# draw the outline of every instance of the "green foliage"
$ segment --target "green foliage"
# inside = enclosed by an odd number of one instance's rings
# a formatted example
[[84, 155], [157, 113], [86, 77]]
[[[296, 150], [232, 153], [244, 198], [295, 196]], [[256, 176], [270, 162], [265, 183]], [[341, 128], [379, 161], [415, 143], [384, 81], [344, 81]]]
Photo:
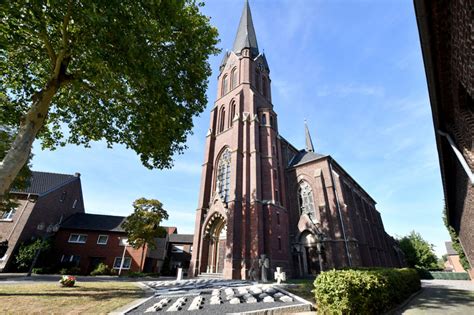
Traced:
[[163, 209], [161, 202], [155, 199], [149, 199], [141, 198], [134, 201], [133, 206], [135, 211], [130, 215], [128, 216], [122, 226], [128, 235], [128, 241], [131, 246], [135, 248], [139, 248], [148, 244], [151, 249], [156, 247], [154, 239], [158, 237], [163, 237], [167, 232], [162, 228], [159, 225], [163, 219], [168, 219], [168, 215], [167, 211]]
[[454, 250], [458, 253], [461, 265], [466, 271], [470, 269], [471, 268], [467, 258], [462, 247], [458, 236], [456, 232], [452, 226], [448, 223], [446, 208], [446, 206], [443, 211], [443, 221], [450, 235], [452, 242], [452, 246]]
[[30, 243], [22, 243], [15, 257], [15, 264], [19, 270], [26, 270], [31, 264], [38, 250], [43, 251], [51, 248], [51, 244], [50, 241], [39, 239], [37, 239]]
[[115, 270], [111, 269], [107, 264], [103, 263], [99, 263], [95, 269], [90, 273], [91, 276], [104, 275], [112, 275], [116, 274]]
[[[93, 0], [36, 0], [5, 1], [1, 6], [0, 31], [0, 75], [1, 125], [17, 126], [31, 123], [26, 117], [37, 119], [38, 115], [26, 116], [28, 112], [40, 110], [31, 105], [37, 102], [46, 105], [46, 117], [42, 111], [40, 116], [46, 119], [38, 135], [42, 140], [42, 146], [50, 149], [70, 143], [88, 146], [91, 141], [104, 140], [109, 146], [118, 143], [135, 150], [146, 167], [168, 168], [172, 165], [171, 155], [184, 151], [186, 138], [193, 126], [193, 117], [203, 111], [207, 103], [206, 91], [211, 70], [208, 61], [209, 56], [220, 52], [216, 47], [218, 40], [217, 29], [211, 25], [209, 19], [199, 11], [202, 4], [192, 0], [164, 0], [160, 1], [126, 0], [97, 1]], [[44, 94], [52, 93], [52, 98], [42, 98]]]
[[314, 283], [315, 289], [314, 291], [318, 309], [318, 314], [378, 314], [386, 312], [402, 302], [413, 293], [419, 290], [421, 286], [419, 277], [416, 270], [406, 268], [400, 269], [376, 268], [374, 269], [366, 269], [356, 270], [352, 269], [342, 270], [334, 270], [323, 272], [317, 277]]
[[59, 273], [62, 275], [79, 275], [81, 272], [80, 267], [70, 267], [66, 268], [63, 268], [59, 270]]
[[415, 267], [419, 268], [430, 269], [437, 269], [437, 258], [433, 250], [433, 245], [424, 240], [419, 233], [412, 231], [409, 235], [404, 237], [399, 240], [399, 245], [405, 255], [406, 260], [409, 266], [413, 268]]

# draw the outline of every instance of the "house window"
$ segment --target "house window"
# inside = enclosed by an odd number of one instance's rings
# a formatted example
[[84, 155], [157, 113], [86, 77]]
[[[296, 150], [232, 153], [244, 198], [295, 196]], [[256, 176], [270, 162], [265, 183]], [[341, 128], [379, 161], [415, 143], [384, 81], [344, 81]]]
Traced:
[[87, 238], [87, 234], [70, 234], [70, 236], [68, 242], [71, 243], [86, 243]]
[[233, 125], [233, 120], [235, 116], [235, 113], [236, 105], [234, 101], [231, 105], [231, 111], [229, 117], [229, 126], [232, 127]]
[[172, 248], [171, 252], [174, 253], [183, 253], [184, 251], [184, 246], [182, 245], [173, 245]]
[[231, 89], [234, 89], [237, 85], [237, 70], [238, 69], [234, 68], [231, 73]]
[[270, 126], [273, 127], [274, 125], [274, 120], [272, 115], [270, 115]]
[[223, 202], [227, 202], [229, 200], [230, 180], [230, 171], [231, 153], [228, 147], [222, 154], [219, 160], [217, 171], [217, 182], [216, 184], [217, 190]]
[[277, 224], [280, 225], [280, 215], [278, 211], [276, 214], [277, 222]]
[[106, 245], [108, 241], [108, 235], [99, 235], [97, 240], [97, 244], [102, 245]]
[[70, 264], [76, 266], [78, 266], [80, 261], [80, 256], [78, 255], [73, 255], [63, 254], [60, 261], [62, 262], [60, 263], [65, 263]]
[[17, 208], [13, 207], [8, 211], [3, 212], [2, 216], [2, 220], [10, 220], [8, 221], [12, 220], [14, 215], [16, 211], [16, 209]]
[[281, 237], [278, 237], [278, 248], [281, 252], [282, 249], [282, 246]]
[[[130, 269], [131, 265], [131, 257], [126, 257], [124, 258], [124, 262], [122, 268], [123, 269]], [[121, 263], [122, 262], [122, 258], [120, 257], [115, 257], [113, 268], [114, 269], [120, 269]]]

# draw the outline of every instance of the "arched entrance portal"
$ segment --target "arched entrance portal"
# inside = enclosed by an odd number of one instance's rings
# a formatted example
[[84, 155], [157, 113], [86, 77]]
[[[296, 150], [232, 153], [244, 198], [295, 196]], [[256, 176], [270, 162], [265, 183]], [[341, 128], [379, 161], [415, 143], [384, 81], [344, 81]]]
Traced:
[[205, 269], [207, 273], [222, 273], [224, 268], [225, 255], [227, 232], [227, 223], [224, 217], [220, 214], [216, 213], [209, 221], [205, 230], [208, 249], [207, 266]]
[[317, 236], [312, 233], [305, 231], [300, 238], [300, 265], [301, 275], [306, 276], [314, 276], [320, 273], [322, 268], [323, 258], [323, 253], [321, 241]]

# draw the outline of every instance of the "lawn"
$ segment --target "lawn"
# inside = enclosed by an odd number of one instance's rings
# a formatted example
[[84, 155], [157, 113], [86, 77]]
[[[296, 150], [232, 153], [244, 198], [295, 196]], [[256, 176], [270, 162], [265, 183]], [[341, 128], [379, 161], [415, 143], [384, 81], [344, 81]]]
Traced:
[[316, 303], [314, 294], [312, 291], [314, 288], [313, 284], [314, 280], [315, 279], [296, 279], [292, 280], [289, 280], [287, 283], [291, 285], [287, 287], [284, 289], [305, 299], [310, 302], [314, 304]]
[[86, 313], [90, 314], [107, 313], [116, 309], [134, 300], [144, 296], [144, 291], [135, 284], [128, 282], [76, 282], [75, 286], [71, 288], [60, 287], [58, 283], [43, 283], [13, 284], [0, 285], [0, 313], [31, 314], [29, 313], [48, 314], [80, 314]]

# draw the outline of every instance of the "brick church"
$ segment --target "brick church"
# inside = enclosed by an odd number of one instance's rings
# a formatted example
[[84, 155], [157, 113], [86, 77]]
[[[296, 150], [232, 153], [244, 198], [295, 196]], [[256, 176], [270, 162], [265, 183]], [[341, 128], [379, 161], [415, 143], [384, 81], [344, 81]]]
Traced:
[[271, 271], [281, 266], [291, 278], [315, 275], [322, 270], [333, 268], [369, 266], [403, 266], [403, 258], [395, 240], [385, 232], [381, 217], [375, 206], [376, 202], [331, 156], [318, 153], [314, 149], [309, 131], [306, 125], [306, 149], [298, 150], [278, 132], [278, 116], [272, 103], [270, 69], [264, 54], [260, 52], [249, 6], [246, 0], [232, 50], [225, 54], [219, 69], [217, 99], [211, 113], [209, 130], [206, 137], [205, 159], [203, 165], [199, 201], [196, 218], [192, 257], [189, 276], [207, 275], [236, 279], [249, 279], [252, 274], [259, 273], [259, 261], [267, 260]]

